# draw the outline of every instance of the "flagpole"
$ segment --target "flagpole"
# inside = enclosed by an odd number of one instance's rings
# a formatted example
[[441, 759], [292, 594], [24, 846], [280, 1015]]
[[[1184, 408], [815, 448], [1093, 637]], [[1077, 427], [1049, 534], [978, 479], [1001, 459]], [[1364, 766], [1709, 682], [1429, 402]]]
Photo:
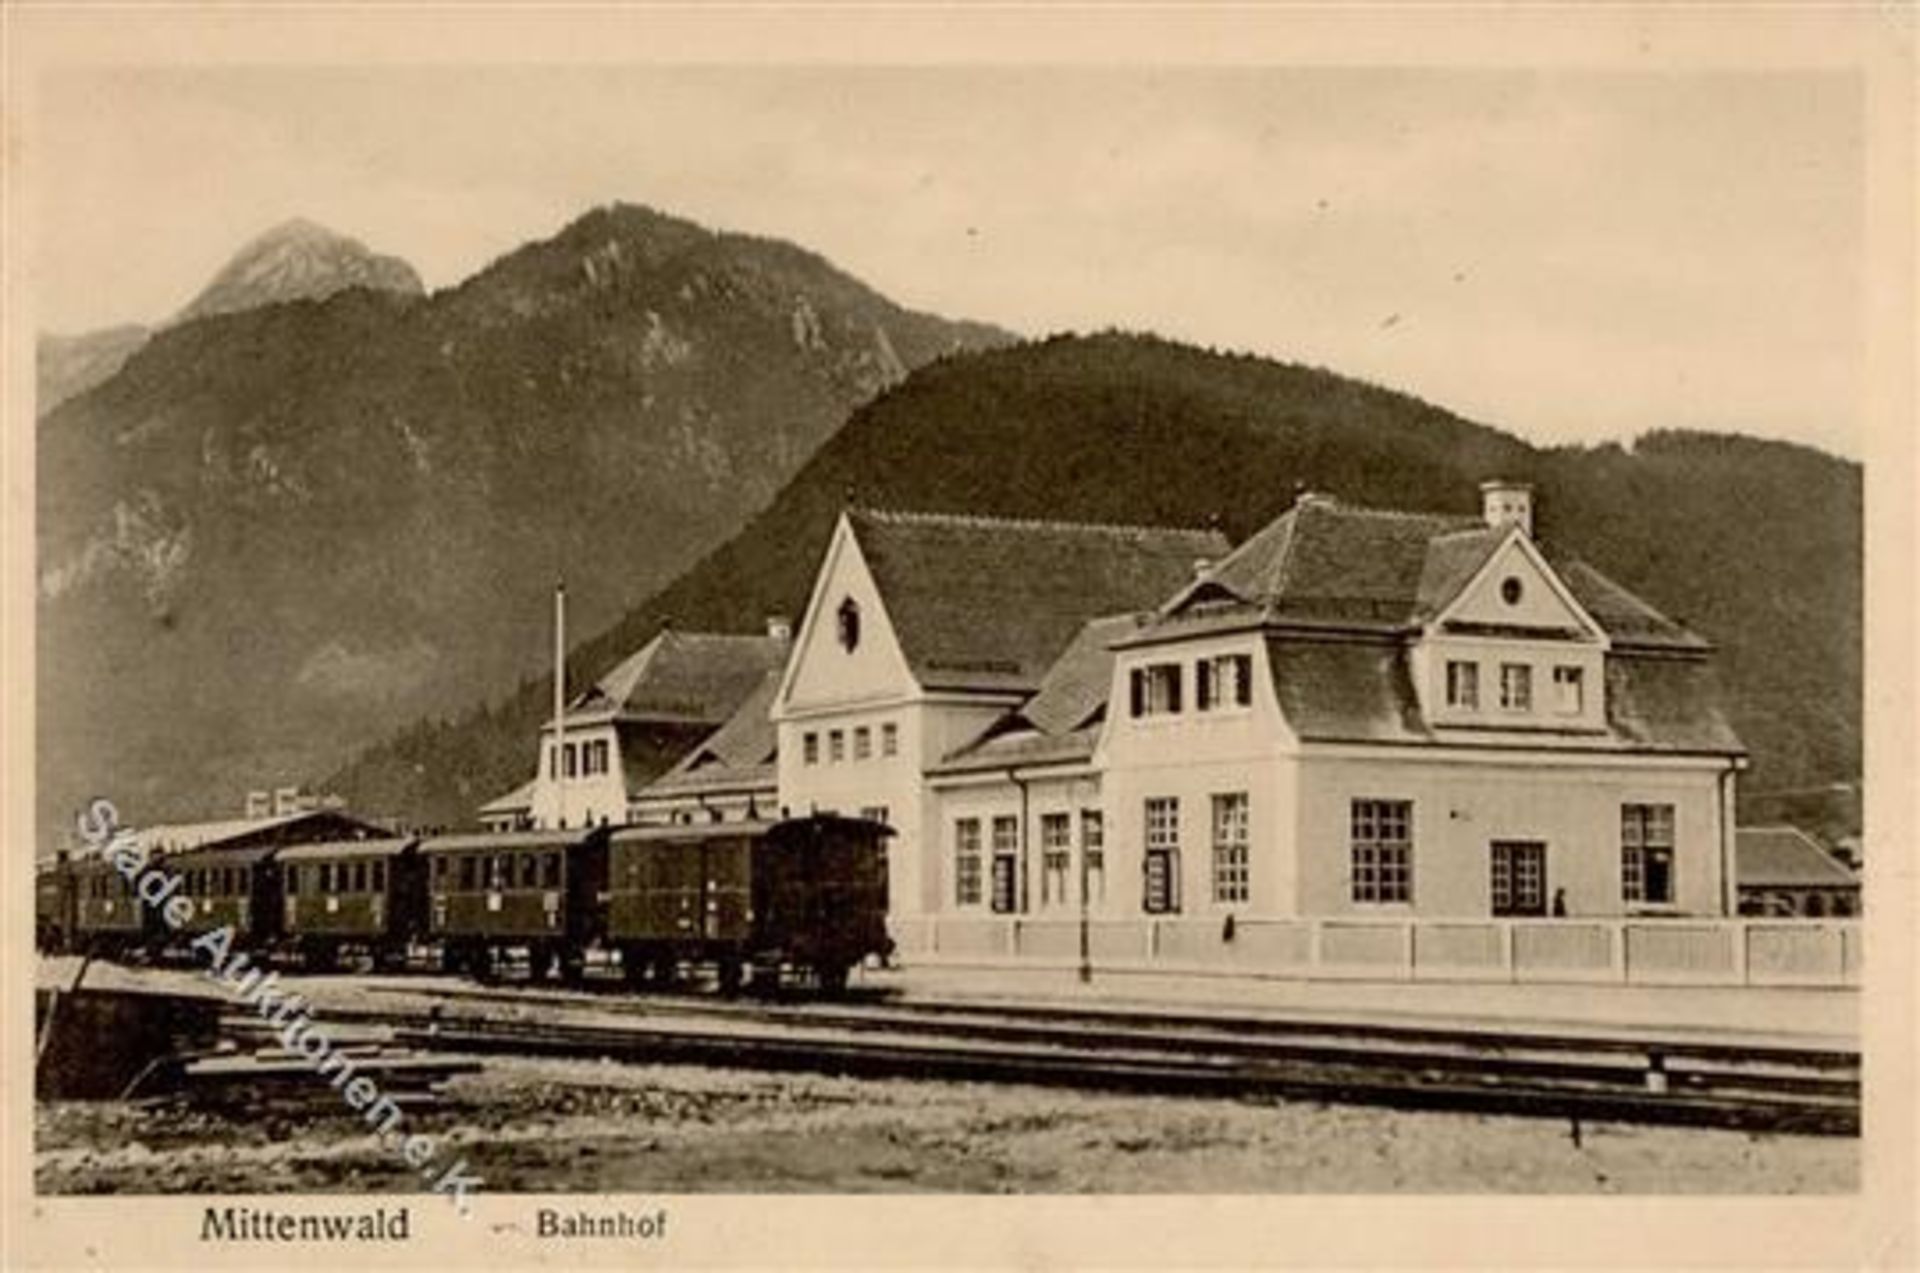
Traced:
[[565, 676], [565, 585], [563, 578], [556, 582], [554, 624], [554, 663], [553, 696], [554, 746], [550, 764], [555, 787], [555, 815], [557, 827], [564, 828], [566, 823], [564, 748]]

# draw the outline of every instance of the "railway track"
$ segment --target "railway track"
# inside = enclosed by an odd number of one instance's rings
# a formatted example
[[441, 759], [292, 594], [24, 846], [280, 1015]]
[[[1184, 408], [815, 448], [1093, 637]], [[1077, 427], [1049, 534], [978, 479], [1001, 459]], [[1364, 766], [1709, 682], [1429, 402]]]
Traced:
[[[534, 989], [433, 988], [430, 1007], [385, 1008], [362, 1005], [321, 1010], [323, 1018], [382, 1023], [406, 1046], [459, 1052], [575, 1056], [787, 1070], [1315, 1100], [1603, 1121], [1648, 1122], [1829, 1135], [1858, 1135], [1861, 1094], [1858, 1054], [1849, 1050], [1715, 1039], [1312, 1020], [1133, 1013], [1112, 1009], [956, 1002], [773, 1004], [666, 996], [632, 999]], [[522, 1009], [518, 1019], [488, 1012], [489, 1006]]]

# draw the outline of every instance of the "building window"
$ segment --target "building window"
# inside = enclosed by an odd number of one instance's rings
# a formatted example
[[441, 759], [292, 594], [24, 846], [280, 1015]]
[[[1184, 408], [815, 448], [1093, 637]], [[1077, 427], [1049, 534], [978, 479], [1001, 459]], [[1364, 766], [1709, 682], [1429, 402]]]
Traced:
[[1584, 677], [1582, 668], [1575, 666], [1557, 666], [1554, 670], [1556, 710], [1564, 715], [1580, 715], [1584, 709]]
[[1063, 905], [1069, 900], [1068, 883], [1071, 866], [1071, 821], [1068, 813], [1046, 813], [1040, 818], [1040, 836], [1042, 852], [1042, 905]]
[[1085, 899], [1090, 905], [1104, 901], [1104, 814], [1098, 810], [1083, 810], [1080, 815]]
[[566, 743], [564, 749], [563, 771], [565, 777], [570, 779], [576, 777], [578, 773], [578, 745], [573, 743]]
[[1356, 798], [1351, 804], [1352, 900], [1359, 904], [1411, 903], [1412, 802]]
[[829, 732], [828, 741], [828, 758], [830, 763], [841, 763], [845, 758], [845, 735], [843, 730], [836, 729]]
[[1501, 668], [1501, 707], [1507, 711], [1526, 712], [1532, 710], [1532, 667], [1526, 664], [1502, 663]]
[[1217, 903], [1244, 903], [1250, 900], [1249, 833], [1249, 798], [1246, 792], [1214, 795], [1212, 799], [1213, 827], [1213, 897]]
[[1541, 842], [1493, 841], [1490, 847], [1490, 909], [1494, 916], [1545, 916], [1548, 909], [1546, 890], [1546, 846]]
[[1510, 576], [1502, 581], [1500, 590], [1503, 601], [1509, 605], [1517, 605], [1521, 600], [1524, 594], [1524, 587], [1522, 581], [1517, 577]]
[[1180, 664], [1164, 663], [1133, 669], [1130, 675], [1131, 712], [1135, 717], [1159, 714], [1178, 714], [1181, 710], [1182, 677]]
[[1665, 905], [1674, 901], [1674, 806], [1670, 804], [1627, 804], [1622, 806], [1622, 899], [1629, 903]]
[[559, 761], [559, 749], [557, 744], [549, 744], [547, 751], [548, 764], [547, 769], [550, 779], [556, 779], [560, 778]]
[[1149, 798], [1145, 804], [1145, 849], [1143, 865], [1143, 909], [1149, 913], [1169, 913], [1179, 910], [1178, 876], [1179, 838], [1179, 801], [1173, 797]]
[[839, 641], [846, 650], [850, 652], [856, 648], [860, 639], [860, 608], [854, 600], [847, 598], [842, 603], [837, 612], [837, 633]]
[[857, 761], [869, 759], [871, 753], [871, 729], [866, 726], [859, 726], [853, 732], [853, 759]]
[[881, 726], [881, 752], [884, 757], [891, 757], [898, 754], [898, 725], [889, 721]]
[[1206, 711], [1233, 706], [1247, 707], [1251, 702], [1252, 658], [1247, 654], [1233, 654], [1202, 660], [1196, 663], [1196, 681], [1195, 700], [1196, 710]]
[[1480, 705], [1479, 694], [1479, 665], [1471, 661], [1449, 661], [1446, 666], [1446, 702], [1449, 707], [1467, 710], [1478, 710]]
[[803, 734], [803, 763], [807, 765], [816, 765], [819, 760], [819, 736], [817, 732], [810, 731]]
[[981, 825], [978, 818], [962, 818], [955, 822], [955, 902], [957, 906], [977, 906], [982, 900]]
[[992, 821], [993, 866], [991, 908], [999, 913], [1011, 913], [1019, 910], [1019, 820], [1012, 816], [995, 816]]

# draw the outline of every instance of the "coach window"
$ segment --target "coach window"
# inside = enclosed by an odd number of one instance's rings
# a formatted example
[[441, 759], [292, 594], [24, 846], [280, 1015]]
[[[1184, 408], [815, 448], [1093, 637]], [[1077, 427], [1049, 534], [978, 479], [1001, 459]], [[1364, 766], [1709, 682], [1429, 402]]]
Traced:
[[287, 896], [294, 896], [298, 894], [301, 868], [297, 865], [287, 865], [285, 872], [285, 892]]
[[431, 874], [435, 884], [443, 889], [448, 867], [448, 859], [443, 856], [436, 856], [431, 859]]
[[522, 888], [530, 889], [537, 886], [539, 864], [537, 855], [532, 853], [523, 854], [521, 860], [520, 883]]
[[386, 887], [385, 874], [385, 861], [376, 860], [371, 865], [371, 886], [373, 891], [377, 893], [384, 892]]
[[368, 892], [368, 865], [364, 860], [355, 864], [354, 875], [354, 892]]
[[544, 854], [542, 859], [544, 875], [543, 883], [545, 888], [556, 888], [560, 886], [561, 872], [561, 855], [556, 851], [551, 851]]
[[459, 883], [461, 890], [470, 891], [475, 890], [477, 883], [477, 865], [478, 859], [473, 855], [462, 855], [460, 859], [460, 868]]

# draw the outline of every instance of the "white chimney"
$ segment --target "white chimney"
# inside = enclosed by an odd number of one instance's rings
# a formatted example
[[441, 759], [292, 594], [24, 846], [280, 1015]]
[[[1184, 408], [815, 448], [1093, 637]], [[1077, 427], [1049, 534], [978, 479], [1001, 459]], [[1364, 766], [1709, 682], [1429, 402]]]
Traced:
[[1483, 516], [1487, 526], [1495, 528], [1517, 525], [1531, 538], [1533, 531], [1532, 502], [1532, 488], [1530, 484], [1500, 480], [1490, 480], [1480, 484], [1483, 503]]
[[790, 619], [781, 615], [767, 616], [765, 621], [766, 633], [768, 637], [783, 644], [791, 643], [792, 637], [792, 625]]

